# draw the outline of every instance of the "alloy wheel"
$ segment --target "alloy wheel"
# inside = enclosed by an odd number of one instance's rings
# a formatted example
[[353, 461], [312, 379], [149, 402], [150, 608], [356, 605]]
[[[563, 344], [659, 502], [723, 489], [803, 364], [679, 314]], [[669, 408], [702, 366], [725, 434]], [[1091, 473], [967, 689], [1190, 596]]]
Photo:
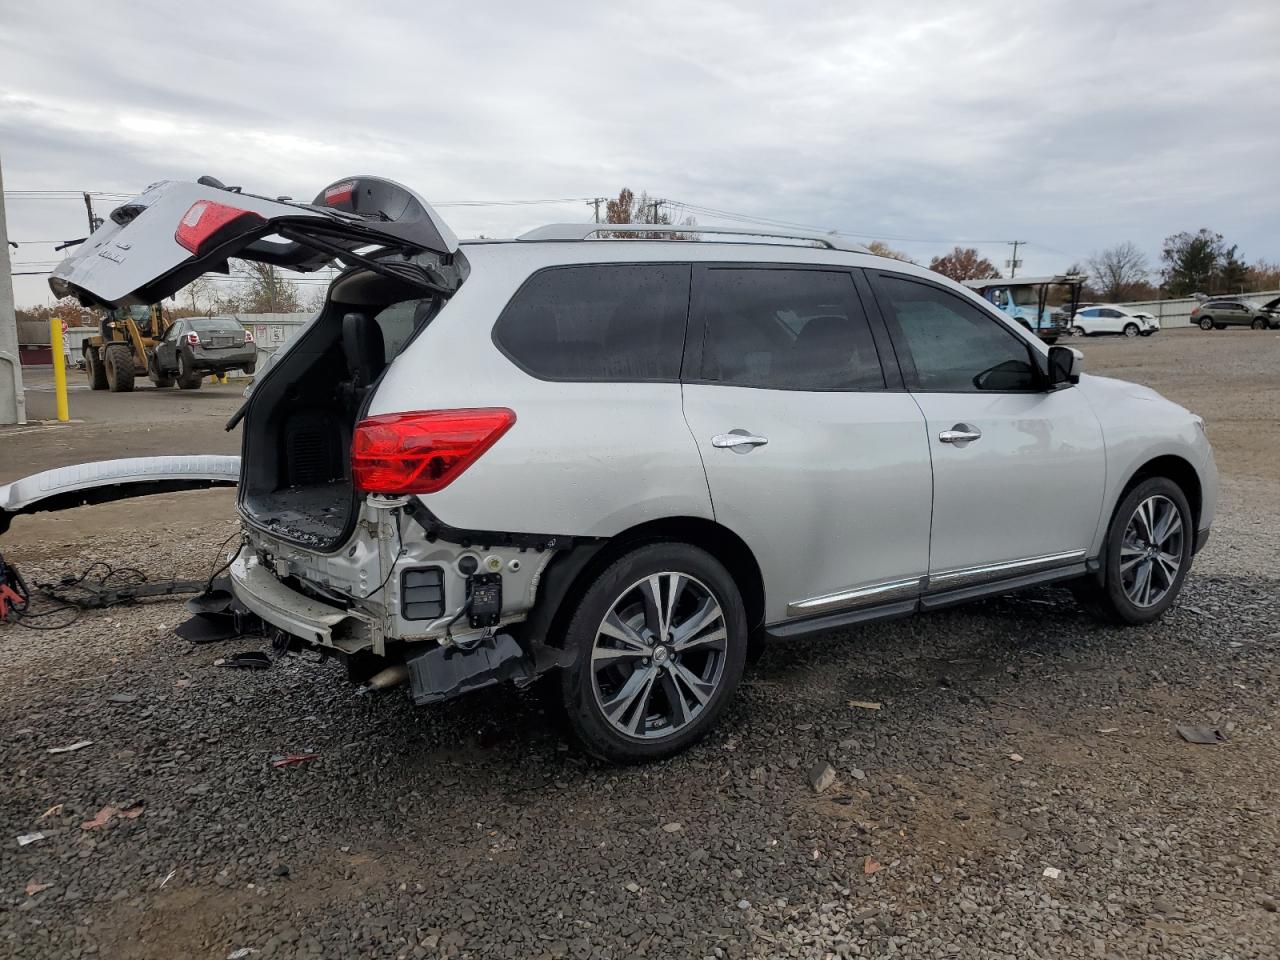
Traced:
[[660, 739], [674, 735], [700, 716], [718, 690], [723, 676], [728, 648], [727, 621], [718, 599], [701, 581], [682, 573], [664, 570], [637, 581], [619, 595], [600, 624], [591, 651], [592, 694], [605, 719], [621, 734], [639, 739]]
[[1140, 502], [1129, 520], [1121, 543], [1120, 556], [1120, 578], [1122, 587], [1129, 600], [1139, 607], [1146, 608], [1156, 605], [1169, 593], [1177, 579], [1183, 560], [1184, 536], [1183, 521], [1177, 506], [1171, 499], [1162, 495], [1154, 495]]

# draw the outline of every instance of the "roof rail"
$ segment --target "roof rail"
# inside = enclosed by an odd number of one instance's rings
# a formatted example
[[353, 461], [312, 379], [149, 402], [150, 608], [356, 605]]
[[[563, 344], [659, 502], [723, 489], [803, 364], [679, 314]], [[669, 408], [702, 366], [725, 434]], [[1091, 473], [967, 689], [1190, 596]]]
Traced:
[[575, 241], [586, 240], [599, 233], [675, 233], [689, 235], [710, 234], [802, 240], [818, 244], [828, 249], [862, 253], [870, 253], [866, 247], [831, 234], [783, 231], [772, 228], [755, 229], [735, 227], [668, 224], [556, 223], [538, 227], [519, 236], [519, 241]]

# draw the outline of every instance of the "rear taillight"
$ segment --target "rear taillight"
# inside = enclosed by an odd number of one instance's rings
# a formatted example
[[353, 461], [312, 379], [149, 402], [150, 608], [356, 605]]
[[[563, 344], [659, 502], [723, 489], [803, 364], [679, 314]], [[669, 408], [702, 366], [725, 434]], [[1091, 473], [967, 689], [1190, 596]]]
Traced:
[[175, 241], [193, 254], [198, 256], [204, 251], [266, 223], [265, 218], [254, 212], [210, 201], [196, 201], [181, 219], [175, 232]]
[[252, 332], [248, 330], [244, 330], [244, 340], [243, 342], [247, 344], [255, 342]]
[[200, 344], [200, 338], [198, 334], [194, 332], [190, 332], [185, 335], [186, 342], [190, 345], [197, 346]]
[[360, 492], [387, 494], [433, 493], [443, 489], [472, 464], [514, 424], [517, 415], [508, 408], [466, 408], [450, 410], [412, 412], [371, 417], [361, 421], [354, 431], [351, 457], [352, 481]]
[[356, 181], [352, 180], [331, 185], [324, 191], [324, 202], [326, 206], [337, 207], [349, 207], [356, 188]]

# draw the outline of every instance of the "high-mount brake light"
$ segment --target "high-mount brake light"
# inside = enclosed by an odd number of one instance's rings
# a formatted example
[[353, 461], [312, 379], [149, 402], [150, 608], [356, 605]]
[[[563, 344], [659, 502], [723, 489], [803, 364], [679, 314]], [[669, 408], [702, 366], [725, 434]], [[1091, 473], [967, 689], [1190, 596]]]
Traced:
[[258, 213], [207, 200], [194, 202], [181, 219], [175, 232], [175, 241], [196, 256], [213, 246], [254, 229], [266, 223], [266, 219]]
[[464, 408], [451, 410], [421, 411], [375, 416], [362, 420], [356, 427], [353, 437], [351, 457], [351, 477], [357, 490], [367, 493], [392, 494], [435, 493], [450, 484], [499, 439], [516, 421], [516, 414], [508, 408]]
[[356, 181], [352, 180], [332, 185], [325, 190], [324, 201], [326, 206], [338, 206], [350, 203], [356, 188]]

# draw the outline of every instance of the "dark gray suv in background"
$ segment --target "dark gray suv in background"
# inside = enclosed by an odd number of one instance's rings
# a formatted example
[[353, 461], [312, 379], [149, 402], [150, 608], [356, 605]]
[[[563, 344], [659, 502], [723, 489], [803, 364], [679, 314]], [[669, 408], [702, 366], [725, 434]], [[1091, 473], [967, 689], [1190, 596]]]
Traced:
[[1280, 297], [1260, 306], [1247, 300], [1232, 298], [1219, 298], [1209, 300], [1196, 306], [1191, 313], [1191, 322], [1205, 331], [1214, 329], [1221, 330], [1228, 326], [1245, 326], [1257, 330], [1280, 329]]

